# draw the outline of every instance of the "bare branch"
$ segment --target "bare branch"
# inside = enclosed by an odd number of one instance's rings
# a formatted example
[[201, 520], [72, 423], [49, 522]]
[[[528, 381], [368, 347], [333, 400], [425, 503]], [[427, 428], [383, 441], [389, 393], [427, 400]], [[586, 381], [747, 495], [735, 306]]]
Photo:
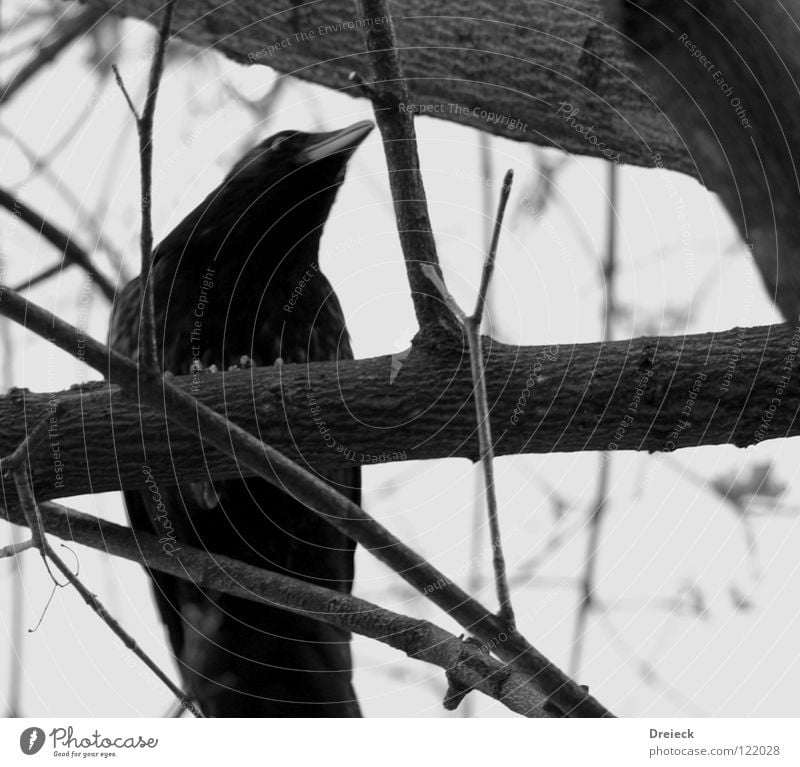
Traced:
[[[602, 523], [607, 509], [612, 454], [604, 451], [600, 457], [596, 495], [589, 517], [589, 533], [580, 594], [580, 601], [577, 609], [574, 636], [571, 650], [570, 673], [575, 676], [579, 675], [589, 616], [595, 605], [595, 593]], [[618, 211], [617, 207], [619, 170], [617, 164], [610, 162], [607, 168], [608, 178], [606, 240], [606, 253], [602, 265], [605, 298], [603, 310], [604, 340], [609, 342], [613, 337], [613, 325], [616, 319], [615, 280], [617, 261]]]
[[382, 136], [399, 235], [417, 320], [423, 334], [439, 326], [456, 331], [451, 315], [444, 308], [421, 269], [427, 265], [441, 276], [420, 168], [414, 123], [413, 102], [400, 64], [388, 2], [384, 0], [357, 0], [362, 18], [382, 19], [384, 23], [364, 26], [364, 37], [372, 69], [371, 82], [361, 84], [361, 88], [372, 100], [377, 124]]
[[508, 170], [504, 178], [491, 242], [483, 270], [474, 314], [466, 320], [465, 328], [469, 344], [471, 368], [475, 391], [474, 398], [480, 449], [480, 458], [484, 476], [484, 488], [488, 513], [495, 583], [499, 607], [499, 617], [510, 627], [514, 627], [514, 618], [509, 589], [499, 521], [494, 472], [494, 454], [487, 386], [484, 366], [482, 342], [480, 332], [491, 278], [493, 274], [497, 249], [504, 216], [513, 180], [513, 170]]
[[63, 257], [57, 263], [45, 268], [39, 272], [15, 286], [11, 288], [17, 292], [22, 292], [30, 289], [48, 280], [52, 277], [59, 274], [69, 265]]
[[[199, 429], [203, 440], [235, 458], [240, 466], [291, 494], [307, 507], [364, 547], [481, 640], [490, 644], [494, 653], [531, 678], [548, 697], [550, 702], [568, 716], [611, 716], [607, 710], [518, 634], [392, 534], [355, 504], [332, 488], [328, 483], [300, 467], [276, 450], [229, 421], [166, 379], [142, 379], [133, 363], [98, 342], [83, 336], [74, 327], [16, 294], [1, 287], [0, 311], [93, 367], [138, 397], [141, 402], [156, 411], [163, 411], [169, 420], [193, 430]], [[83, 342], [78, 352], [78, 339]]]
[[[179, 552], [167, 553], [154, 535], [130, 529], [53, 503], [43, 503], [41, 508], [47, 519], [48, 533], [133, 561], [142, 562], [150, 569], [179, 577], [201, 587], [308, 615], [318, 620], [379, 641], [403, 652], [411, 658], [439, 666], [455, 679], [461, 689], [475, 689], [499, 701], [515, 712], [527, 716], [548, 716], [541, 708], [544, 698], [527, 679], [489, 656], [474, 644], [466, 643], [430, 622], [396, 613], [362, 599], [249, 565], [236, 560], [182, 544]], [[12, 522], [25, 522], [14, 514]]]
[[176, 0], [167, 0], [163, 13], [149, 75], [148, 89], [143, 110], [139, 116], [116, 66], [114, 70], [115, 78], [126, 99], [135, 119], [139, 144], [141, 196], [141, 224], [140, 241], [141, 255], [140, 292], [142, 303], [138, 344], [138, 362], [140, 369], [152, 374], [159, 369], [156, 334], [153, 285], [150, 279], [153, 260], [152, 190], [153, 122], [160, 83], [163, 73], [166, 48], [170, 37], [173, 13]]
[[490, 244], [487, 257], [485, 260], [475, 308], [472, 317], [473, 322], [477, 322], [478, 330], [483, 319], [489, 288], [495, 265], [496, 254], [505, 213], [510, 193], [514, 175], [513, 170], [509, 169], [506, 173], [503, 182]]
[[489, 249], [484, 265], [474, 312], [470, 317], [466, 315], [446, 288], [443, 281], [430, 264], [423, 265], [423, 272], [436, 286], [442, 297], [462, 326], [468, 338], [481, 462], [484, 478], [484, 489], [488, 513], [495, 583], [499, 606], [498, 617], [510, 627], [515, 625], [502, 546], [502, 537], [500, 529], [494, 475], [494, 456], [487, 388], [480, 331], [491, 279], [494, 269], [496, 253], [503, 219], [513, 179], [513, 171], [509, 170], [505, 175]]
[[35, 543], [32, 537], [26, 540], [12, 543], [0, 548], [0, 559], [13, 557], [31, 548], [35, 547]]
[[96, 283], [105, 297], [109, 302], [113, 301], [115, 289], [109, 280], [94, 266], [88, 253], [78, 245], [64, 232], [5, 189], [0, 188], [0, 205], [39, 233], [62, 253], [65, 261], [80, 266]]
[[98, 616], [122, 641], [164, 684], [176, 697], [186, 709], [190, 711], [197, 717], [202, 718], [202, 714], [191, 701], [169, 678], [108, 611], [95, 595], [91, 593], [56, 553], [47, 541], [45, 526], [40, 509], [35, 500], [28, 476], [27, 457], [22, 444], [19, 450], [0, 462], [2, 472], [11, 471], [19, 496], [26, 523], [32, 533], [33, 544], [39, 551], [49, 572], [48, 560], [52, 562], [79, 594], [86, 603]]
[[63, 17], [56, 25], [55, 29], [57, 34], [54, 38], [41, 45], [34, 58], [24, 64], [12, 77], [10, 81], [4, 85], [0, 84], [0, 105], [8, 100], [26, 83], [45, 66], [51, 62], [64, 50], [78, 38], [83, 35], [104, 17], [107, 11], [97, 6], [86, 5], [73, 15]]
[[0, 133], [8, 138], [22, 152], [32, 171], [41, 172], [49, 181], [52, 185], [54, 190], [68, 203], [79, 216], [79, 224], [74, 227], [83, 230], [90, 229], [85, 236], [93, 239], [101, 250], [105, 251], [113, 264], [120, 270], [124, 259], [123, 255], [118, 248], [111, 243], [104, 233], [102, 221], [95, 213], [82, 210], [84, 201], [63, 183], [63, 178], [52, 169], [47, 158], [43, 156], [23, 141], [18, 134], [0, 123]]
[[141, 119], [141, 118], [132, 99], [116, 64], [112, 64], [111, 67], [114, 75], [115, 81], [124, 98], [135, 121], [138, 125]]
[[[548, 0], [509, 0], [489, 4], [484, 0], [440, 0], [433, 11], [429, 0], [391, 0], [392, 19], [406, 77], [419, 107], [433, 119], [445, 120], [518, 141], [538, 144], [575, 154], [602, 157], [617, 152], [622, 162], [652, 167], [657, 156], [668, 167], [697, 176], [691, 157], [670, 122], [640, 83], [640, 74], [622, 50], [596, 0], [565, 3]], [[211, 24], [204, 4], [184, 3], [176, 10], [181, 38], [206, 50], [210, 47], [244, 65], [261, 66], [355, 96], [360, 90], [342, 85], [351, 72], [366, 63], [360, 34], [324, 34], [277, 51], [274, 42], [293, 39], [300, 27], [285, 0], [239, 0], [215, 5]], [[352, 29], [354, 25], [383, 25], [385, 19], [361, 15], [354, 20], [354, 0], [327, 0], [294, 6], [302, 11], [303, 28]], [[122, 6], [110, 0], [88, 0], [107, 9], [152, 22], [155, 5], [149, 0], [127, 0]]]

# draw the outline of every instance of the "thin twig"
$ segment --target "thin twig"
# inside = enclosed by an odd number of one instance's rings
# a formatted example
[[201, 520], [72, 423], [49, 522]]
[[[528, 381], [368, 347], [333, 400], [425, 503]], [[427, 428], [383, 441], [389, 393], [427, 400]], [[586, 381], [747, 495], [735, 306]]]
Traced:
[[36, 505], [32, 488], [28, 474], [27, 455], [26, 460], [20, 464], [16, 459], [3, 458], [3, 472], [9, 467], [25, 517], [33, 539], [35, 548], [39, 551], [46, 569], [55, 587], [63, 586], [54, 575], [50, 567], [47, 557], [47, 544], [44, 532], [44, 523], [37, 505]]
[[47, 553], [49, 558], [75, 588], [86, 603], [111, 630], [120, 638], [124, 645], [136, 655], [157, 677], [170, 691], [185, 709], [191, 713], [197, 718], [204, 718], [203, 714], [192, 701], [160, 668], [107, 610], [97, 597], [91, 593], [47, 544]]
[[15, 465], [14, 461], [4, 458], [2, 462], [4, 471], [10, 468], [20, 501], [20, 505], [25, 514], [28, 525], [31, 531], [33, 544], [39, 551], [42, 557], [45, 558], [44, 533], [43, 521], [34, 501], [33, 493], [28, 476], [25, 472], [26, 463], [21, 466]]
[[[572, 675], [577, 676], [580, 670], [589, 617], [594, 607], [598, 560], [600, 547], [602, 524], [607, 508], [612, 454], [607, 451], [600, 454], [596, 495], [588, 522], [589, 530], [583, 576], [580, 587], [580, 601], [578, 605], [569, 668]], [[606, 253], [602, 270], [604, 281], [604, 305], [602, 318], [604, 325], [603, 337], [605, 342], [613, 340], [613, 325], [617, 312], [614, 293], [617, 255], [617, 239], [618, 217], [617, 203], [618, 181], [618, 164], [613, 162], [608, 165], [607, 219], [606, 230]]]
[[104, 17], [107, 9], [99, 6], [86, 5], [73, 15], [62, 18], [56, 25], [58, 35], [41, 46], [34, 58], [24, 64], [20, 68], [5, 85], [0, 84], [0, 105], [11, 98], [16, 92], [45, 66], [54, 60], [58, 55], [78, 38], [83, 35]]
[[142, 304], [138, 344], [138, 363], [141, 370], [152, 374], [159, 369], [155, 319], [153, 284], [150, 278], [153, 260], [152, 188], [153, 123], [159, 88], [163, 73], [166, 50], [171, 32], [172, 19], [176, 0], [168, 0], [163, 13], [149, 75], [147, 94], [141, 116], [137, 111], [116, 67], [114, 69], [115, 78], [135, 119], [139, 144], [141, 198], [141, 224], [140, 241], [141, 255], [140, 292]]
[[[23, 715], [20, 703], [22, 695], [22, 682], [25, 666], [25, 647], [23, 629], [23, 591], [25, 562], [23, 558], [18, 557], [13, 560], [11, 575], [11, 604], [8, 617], [9, 633], [9, 667], [7, 677], [7, 716], [15, 718]], [[18, 528], [12, 527], [12, 538], [17, 542]]]
[[506, 173], [504, 178], [499, 201], [490, 245], [484, 265], [475, 308], [472, 316], [473, 322], [477, 322], [478, 330], [483, 319], [490, 283], [495, 268], [496, 254], [504, 216], [513, 181], [513, 170], [509, 169]]
[[107, 610], [97, 597], [89, 591], [52, 548], [46, 538], [44, 521], [39, 507], [35, 500], [28, 474], [27, 454], [16, 453], [3, 460], [3, 469], [10, 468], [16, 486], [21, 507], [27, 523], [32, 533], [34, 545], [39, 551], [46, 565], [48, 561], [52, 562], [79, 594], [86, 603], [122, 641], [165, 685], [181, 703], [186, 708], [199, 718], [203, 718], [203, 714], [194, 705], [186, 694], [180, 690]]
[[484, 265], [474, 311], [471, 317], [467, 318], [466, 327], [472, 377], [475, 387], [475, 414], [478, 424], [478, 438], [485, 489], [486, 503], [489, 513], [489, 530], [492, 546], [492, 559], [497, 597], [500, 607], [499, 616], [510, 626], [514, 626], [514, 613], [512, 608], [501, 533], [494, 478], [494, 445], [491, 421], [489, 417], [489, 394], [486, 387], [486, 378], [483, 361], [483, 346], [481, 342], [481, 326], [494, 268], [506, 207], [514, 178], [514, 172], [510, 169], [505, 176], [498, 204], [491, 244]]
[[[396, 613], [364, 599], [260, 568], [181, 543], [180, 553], [167, 554], [155, 535], [120, 525], [53, 503], [42, 503], [41, 509], [47, 520], [48, 534], [62, 537], [125, 559], [145, 564], [149, 569], [178, 577], [198, 587], [289, 610], [370, 638], [406, 653], [411, 658], [440, 666], [456, 679], [462, 689], [475, 689], [498, 700], [514, 712], [529, 716], [543, 716], [542, 705], [544, 698], [526, 676], [512, 671], [472, 644], [464, 642], [429, 621]], [[17, 514], [11, 520], [17, 524]]]
[[112, 64], [111, 66], [115, 79], [116, 83], [124, 97], [135, 121], [138, 124], [141, 118], [129, 93], [125, 85], [122, 77], [116, 64]]
[[468, 316], [463, 311], [445, 286], [443, 281], [430, 265], [423, 265], [423, 272], [436, 287], [445, 302], [464, 329], [468, 338], [479, 444], [479, 453], [484, 476], [484, 485], [489, 521], [495, 582], [499, 606], [498, 617], [509, 627], [514, 628], [514, 617], [511, 603], [500, 529], [494, 477], [494, 455], [480, 330], [491, 280], [493, 274], [499, 237], [513, 178], [513, 171], [509, 170], [505, 176], [499, 202], [490, 246], [484, 265], [474, 313]]
[[[25, 437], [10, 455], [0, 458], [0, 474], [4, 475], [10, 471], [30, 528], [34, 545], [39, 551], [49, 575], [55, 586], [63, 586], [54, 575], [49, 565], [45, 551], [46, 540], [44, 533], [44, 524], [38, 506], [35, 501], [31, 482], [27, 473], [29, 466], [29, 448], [39, 440], [48, 430], [50, 421], [48, 416], [40, 420], [33, 428], [27, 431]], [[56, 409], [52, 415], [57, 418], [59, 406], [56, 402]]]
[[62, 253], [65, 260], [81, 267], [96, 283], [107, 300], [113, 301], [115, 289], [109, 280], [101, 273], [94, 266], [88, 253], [71, 239], [67, 234], [5, 189], [0, 188], [0, 206], [6, 209], [44, 237]]
[[[467, 587], [468, 592], [477, 596], [483, 585], [482, 569], [479, 565], [484, 544], [483, 535], [485, 517], [482, 491], [484, 479], [481, 469], [473, 466], [474, 496], [471, 524]], [[481, 208], [485, 246], [487, 253], [493, 233], [492, 211], [494, 210], [494, 200], [491, 186], [488, 180], [494, 178], [494, 165], [490, 142], [491, 138], [486, 132], [477, 130], [480, 161], [480, 174], [485, 183], [480, 184], [481, 192]], [[462, 716], [467, 719], [473, 715], [473, 699], [468, 697], [461, 709]], [[487, 312], [490, 328], [493, 327], [491, 302], [487, 302]]]
[[141, 117], [135, 126], [139, 135], [139, 156], [141, 161], [142, 219], [141, 245], [142, 249], [142, 272], [139, 276], [142, 300], [142, 313], [139, 331], [139, 366], [144, 370], [153, 371], [158, 369], [158, 348], [156, 340], [155, 301], [153, 294], [153, 282], [150, 278], [150, 272], [153, 267], [153, 121], [161, 78], [164, 71], [164, 59], [172, 25], [172, 14], [175, 8], [175, 0], [168, 0], [158, 32], [158, 40], [150, 69], [150, 77]]
[[484, 477], [484, 491], [487, 505], [496, 593], [499, 605], [499, 617], [510, 627], [514, 627], [514, 618], [509, 589], [499, 521], [494, 472], [494, 458], [487, 390], [483, 364], [483, 350], [479, 328], [480, 324], [470, 318], [466, 326], [469, 345], [471, 369], [474, 386], [474, 399], [476, 414], [480, 460]]
[[513, 179], [513, 170], [508, 170], [504, 178], [491, 242], [484, 266], [474, 313], [468, 318], [465, 326], [469, 344], [472, 375], [475, 388], [475, 403], [481, 464], [483, 468], [486, 500], [488, 512], [495, 582], [499, 606], [499, 616], [510, 626], [514, 627], [514, 618], [509, 589], [499, 521], [494, 474], [494, 453], [480, 330], [491, 279], [493, 274], [500, 233]]
[[359, 89], [372, 100], [376, 122], [382, 136], [399, 235], [417, 320], [423, 334], [441, 326], [452, 332], [457, 331], [450, 313], [443, 310], [437, 295], [432, 290], [421, 267], [428, 265], [441, 275], [427, 204], [418, 155], [411, 96], [400, 64], [389, 3], [384, 0], [359, 0], [361, 18], [381, 18], [384, 23], [364, 26], [363, 33], [372, 71], [370, 83], [351, 76]]
[[[287, 492], [350, 538], [360, 544], [492, 649], [493, 653], [530, 678], [567, 717], [607, 717], [610, 712], [514, 631], [391, 533], [362, 509], [323, 480], [302, 468], [279, 452], [165, 379], [155, 381], [140, 378], [137, 366], [129, 360], [79, 331], [68, 323], [0, 285], [0, 312], [16, 321], [97, 370], [137, 398], [141, 405], [164, 413], [169, 420], [198, 434], [203, 441], [238, 461], [242, 468]], [[83, 346], [78, 350], [79, 338]]]
[[[21, 495], [20, 500], [24, 511], [27, 503], [28, 509], [32, 515], [29, 519], [26, 515], [29, 523], [35, 519], [35, 525], [29, 524], [34, 544], [41, 554], [45, 558], [43, 543], [44, 539], [44, 528], [38, 509], [33, 499], [33, 492], [26, 471], [28, 466], [29, 446], [35, 444], [47, 431], [49, 423], [49, 418], [43, 418], [31, 429], [26, 431], [25, 437], [10, 455], [0, 458], [0, 473], [4, 474], [11, 471], [17, 491]], [[53, 415], [57, 417], [58, 404]]]
[[139, 355], [140, 368], [147, 371], [158, 370], [158, 363], [153, 284], [150, 276], [153, 260], [152, 186], [153, 122], [159, 88], [163, 72], [166, 49], [170, 36], [175, 0], [168, 0], [162, 19], [150, 71], [148, 90], [141, 116], [137, 124], [139, 140], [141, 171], [141, 256], [140, 293], [143, 301], [140, 332]]
[[[84, 200], [80, 199], [71, 189], [64, 185], [63, 180], [59, 174], [53, 171], [46, 158], [26, 144], [17, 134], [0, 123], [0, 135], [6, 136], [24, 155], [31, 168], [29, 176], [36, 172], [41, 172], [51, 183], [54, 189], [74, 210], [77, 216], [83, 212]], [[85, 215], [81, 215], [79, 222], [75, 228], [83, 231], [91, 226], [91, 231], [86, 235], [91, 237], [100, 249], [106, 252], [111, 262], [119, 271], [124, 260], [123, 254], [105, 236], [100, 218], [92, 212], [86, 211]], [[120, 270], [122, 284], [128, 281]]]
[[46, 268], [15, 286], [12, 289], [18, 292], [26, 291], [46, 281], [52, 277], [59, 274], [71, 264], [63, 258], [56, 263]]
[[[8, 660], [9, 666], [6, 676], [7, 685], [6, 696], [6, 716], [10, 718], [22, 716], [20, 703], [21, 697], [25, 646], [23, 638], [23, 581], [25, 562], [23, 557], [16, 557], [11, 564], [9, 581], [10, 601], [9, 615], [7, 619], [8, 627]], [[13, 341], [10, 332], [10, 321], [4, 317], [0, 319], [0, 391], [8, 391], [14, 381], [13, 361], [16, 357]], [[12, 545], [20, 543], [18, 527], [14, 526], [11, 531]], [[0, 254], [0, 269], [3, 265], [2, 253]], [[0, 484], [2, 484], [2, 475], [0, 475]]]

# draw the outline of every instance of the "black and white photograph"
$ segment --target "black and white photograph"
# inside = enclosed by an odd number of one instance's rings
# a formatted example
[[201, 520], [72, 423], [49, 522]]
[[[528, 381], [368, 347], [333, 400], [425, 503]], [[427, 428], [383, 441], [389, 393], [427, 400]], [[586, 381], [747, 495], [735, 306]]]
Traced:
[[0, 764], [99, 758], [283, 763], [406, 764], [415, 759], [494, 765], [518, 753], [545, 764], [799, 764], [800, 610], [800, 0], [282, 0], [0, 0]]

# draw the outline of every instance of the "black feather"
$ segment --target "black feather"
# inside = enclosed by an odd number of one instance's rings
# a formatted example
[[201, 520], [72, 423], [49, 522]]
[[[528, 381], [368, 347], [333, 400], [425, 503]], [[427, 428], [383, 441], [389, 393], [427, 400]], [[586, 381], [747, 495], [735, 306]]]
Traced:
[[[271, 365], [280, 357], [286, 364], [353, 358], [340, 304], [317, 262], [321, 232], [342, 180], [348, 158], [372, 127], [362, 123], [332, 134], [279, 133], [258, 145], [237, 163], [222, 183], [157, 246], [152, 274], [160, 362], [164, 371], [188, 375], [197, 364], [225, 369], [247, 355], [255, 365]], [[256, 602], [204, 591], [185, 580], [151, 572], [157, 604], [188, 689], [207, 714], [215, 716], [360, 716], [351, 681], [352, 669], [348, 632]], [[352, 588], [354, 543], [292, 498], [261, 479], [247, 479], [159, 489], [164, 507], [160, 512], [151, 492], [125, 492], [126, 505], [132, 528], [163, 533], [165, 512], [178, 547], [181, 542], [348, 593]], [[141, 302], [138, 278], [127, 285], [116, 300], [109, 332], [110, 345], [135, 359]], [[360, 504], [360, 471], [355, 468], [328, 473], [325, 479]]]

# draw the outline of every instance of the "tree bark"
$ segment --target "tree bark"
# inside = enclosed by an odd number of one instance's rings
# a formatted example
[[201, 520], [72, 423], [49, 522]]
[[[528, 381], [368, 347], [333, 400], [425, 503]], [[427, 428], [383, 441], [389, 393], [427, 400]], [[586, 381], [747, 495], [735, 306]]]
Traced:
[[[511, 347], [485, 339], [487, 384], [496, 455], [595, 450], [669, 451], [690, 446], [728, 443], [743, 446], [800, 433], [796, 415], [800, 402], [798, 387], [790, 384], [800, 333], [788, 324], [672, 338], [643, 338], [609, 343], [543, 347]], [[449, 457], [476, 459], [478, 450], [467, 349], [438, 344], [416, 346], [390, 384], [393, 362], [390, 356], [347, 362], [283, 366], [172, 379], [206, 403], [224, 411], [231, 420], [310, 469]], [[0, 399], [0, 455], [7, 455], [45, 418], [49, 427], [29, 444], [32, 478], [38, 500], [120, 489], [144, 489], [147, 467], [160, 485], [242, 476], [242, 468], [218, 451], [203, 447], [198, 436], [169, 424], [162, 413], [146, 410], [114, 388], [98, 382], [56, 393], [37, 393], [16, 389]], [[3, 477], [5, 506], [16, 505], [14, 483]]]
[[[694, 166], [674, 128], [639, 85], [641, 78], [615, 33], [605, 21], [599, 0], [511, 0], [501, 3], [484, 0], [393, 0], [391, 7], [404, 69], [414, 100], [423, 114], [467, 125], [505, 137], [597, 157], [618, 156], [623, 162], [650, 167], [662, 162], [668, 168], [694, 174]], [[357, 18], [353, 0], [326, 0], [297, 7], [285, 0], [239, 0], [235, 3], [195, 0], [176, 5], [174, 30], [184, 40], [206, 49], [210, 47], [243, 64], [259, 64], [357, 97], [361, 92], [347, 77], [354, 70], [365, 76], [369, 69], [361, 35], [364, 23], [383, 23]], [[162, 4], [160, 0], [88, 0], [108, 10], [156, 23]]]
[[647, 79], [647, 85], [677, 128], [692, 157], [701, 181], [718, 193], [745, 240], [752, 243], [756, 262], [769, 292], [787, 319], [800, 318], [800, 268], [796, 254], [800, 245], [800, 188], [796, 155], [800, 126], [800, 87], [800, 47], [798, 43], [800, 8], [799, 0], [738, 0], [734, 3], [715, 0], [679, 0], [675, 2], [605, 0]]
[[[357, 597], [310, 584], [300, 580], [258, 568], [224, 556], [184, 545], [173, 552], [167, 551], [157, 536], [125, 527], [55, 504], [43, 504], [41, 509], [48, 534], [142, 564], [151, 570], [176, 576], [206, 590], [229, 594], [256, 602], [265, 602], [306, 615], [313, 614], [317, 619], [379, 641], [405, 653], [410, 658], [439, 666], [445, 670], [448, 681], [464, 694], [469, 690], [478, 690], [500, 702], [512, 711], [528, 717], [540, 718], [560, 715], [548, 709], [546, 695], [538, 689], [537, 682], [496, 660], [477, 647], [427, 621], [392, 612]], [[444, 707], [453, 710], [460, 703], [454, 689], [443, 701]], [[11, 514], [12, 523], [26, 526], [24, 515], [20, 512]]]

